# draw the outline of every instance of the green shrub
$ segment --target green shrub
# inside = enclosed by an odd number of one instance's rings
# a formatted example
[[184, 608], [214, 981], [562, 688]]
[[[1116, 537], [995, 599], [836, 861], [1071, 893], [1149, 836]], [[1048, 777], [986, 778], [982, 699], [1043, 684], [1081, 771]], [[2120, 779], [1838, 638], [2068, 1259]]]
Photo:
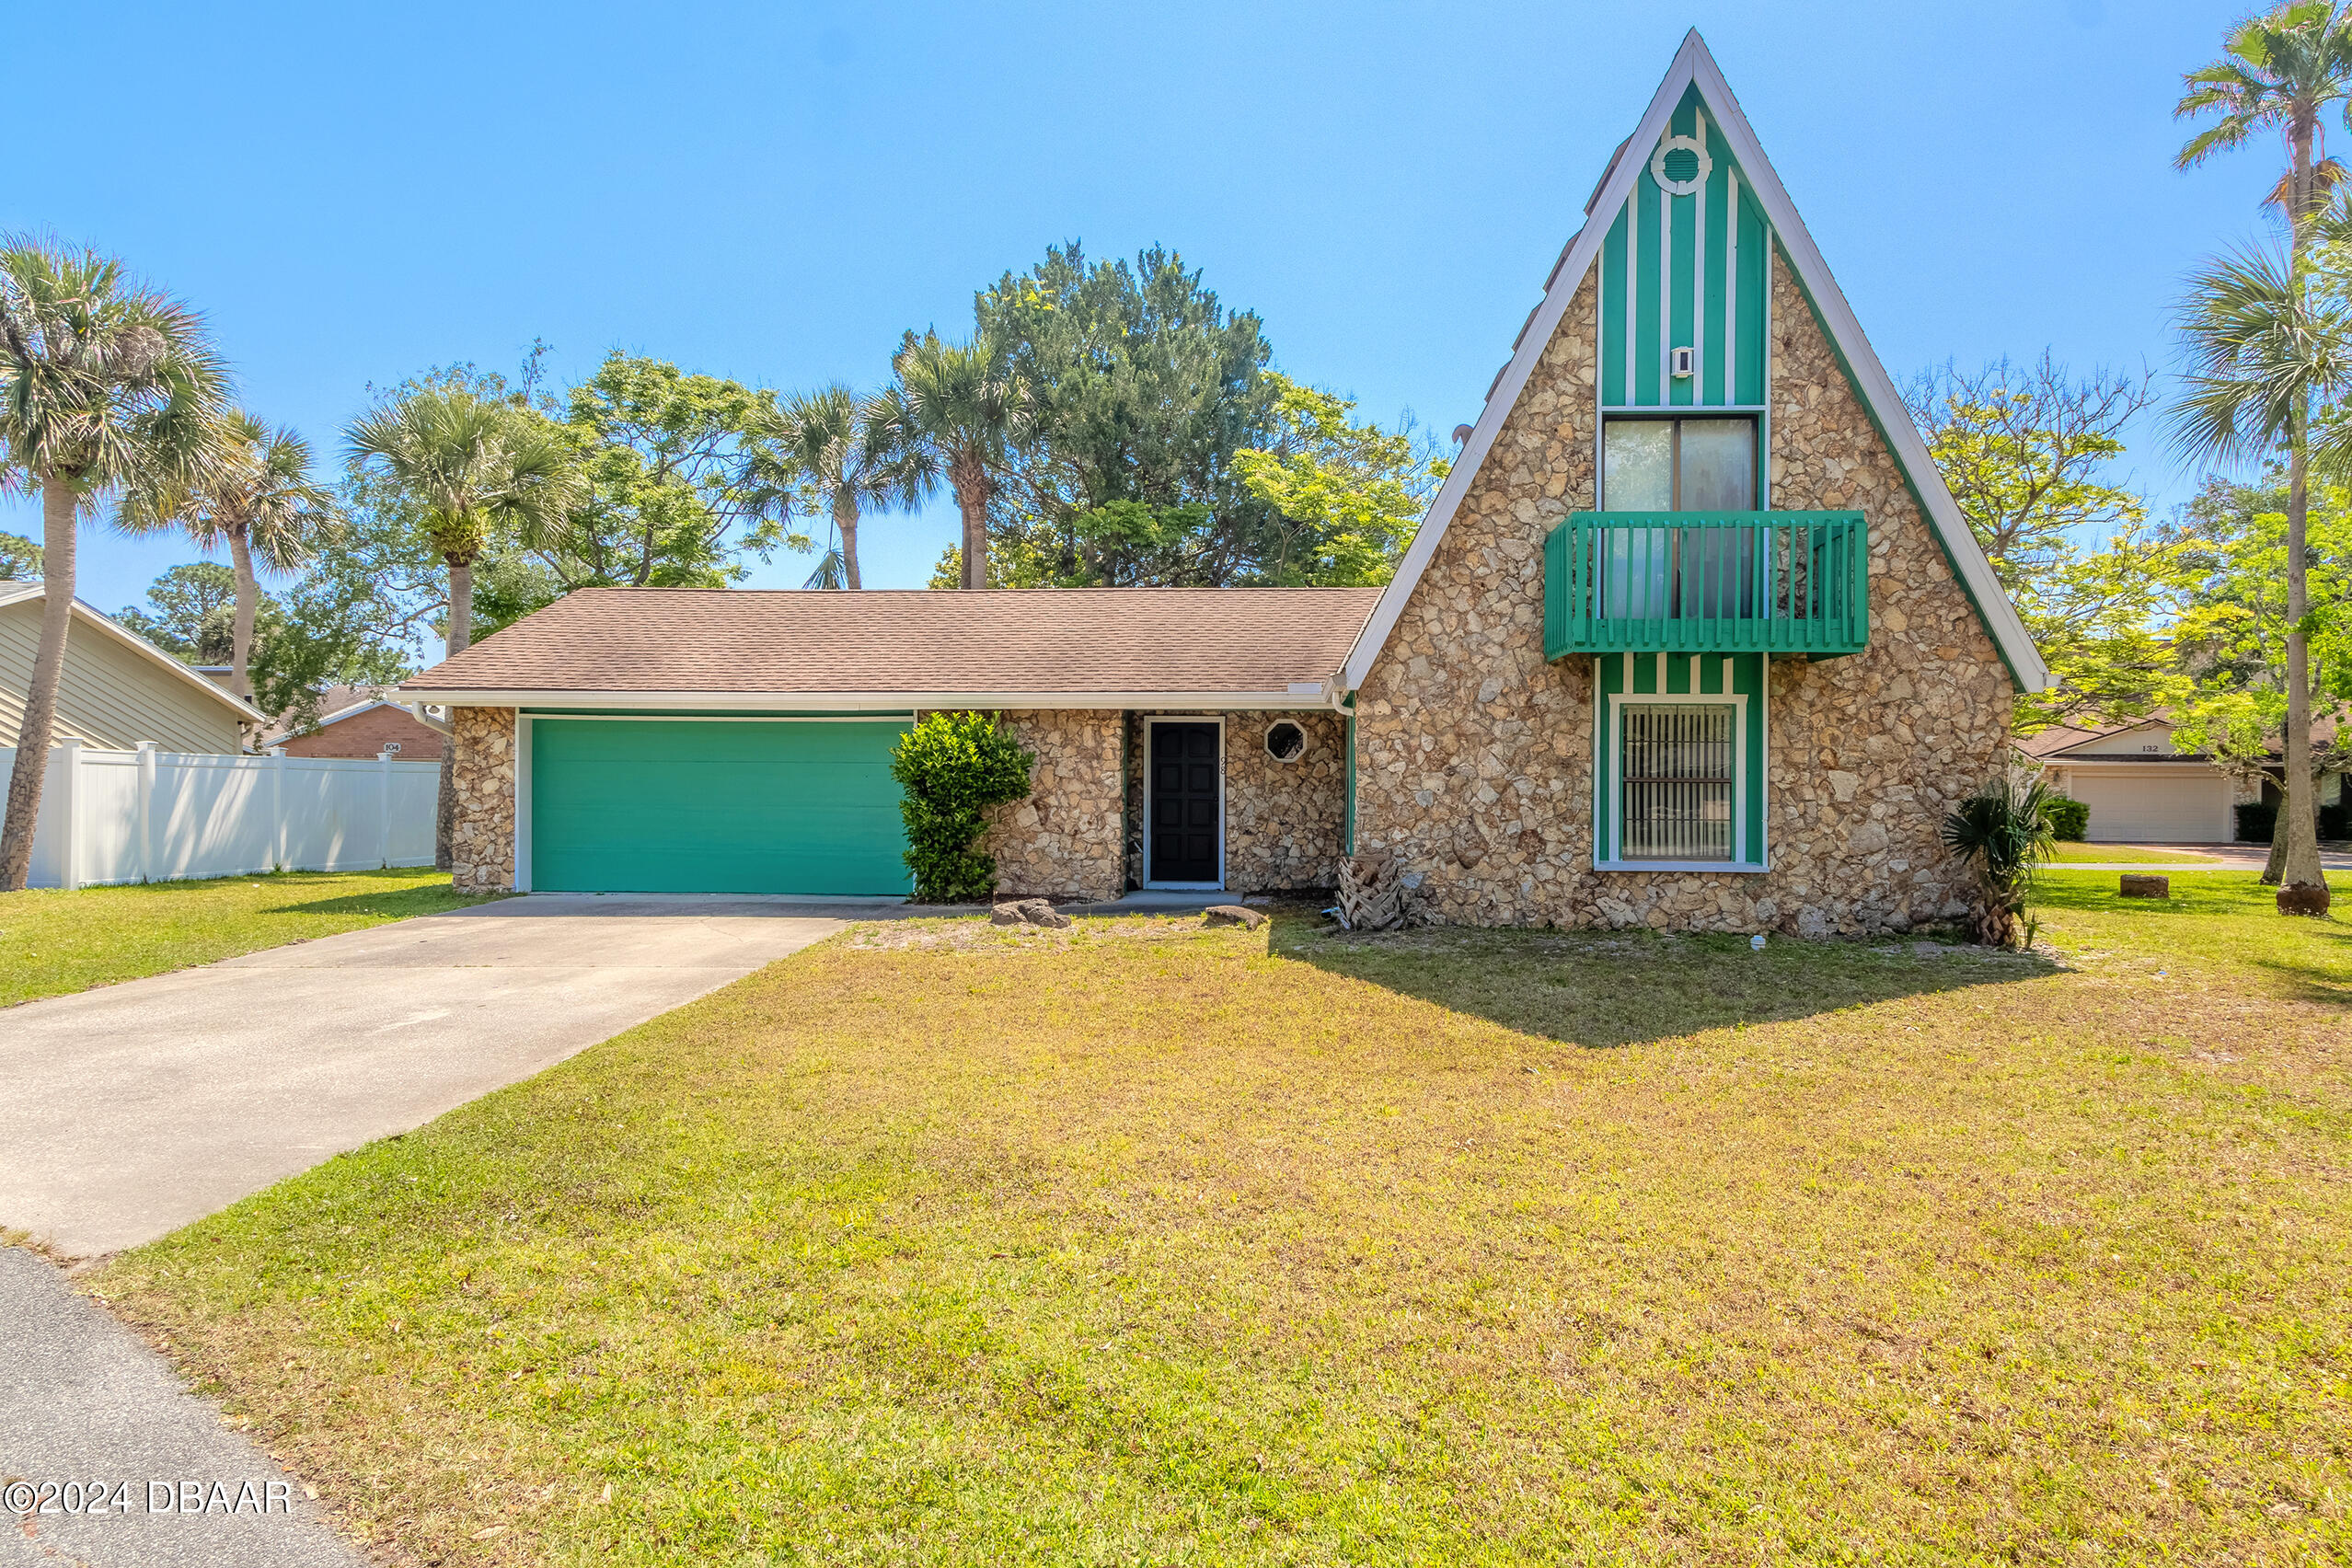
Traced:
[[2052, 796], [2045, 802], [2044, 813], [2055, 839], [2067, 842], [2083, 842], [2087, 835], [2089, 808], [2085, 802], [2062, 796]]
[[2235, 805], [2236, 839], [2241, 842], [2268, 844], [2274, 836], [2277, 805], [2267, 802], [2247, 802]]
[[930, 712], [901, 737], [894, 755], [891, 772], [902, 789], [902, 810], [907, 847], [904, 859], [915, 877], [917, 900], [929, 904], [986, 900], [995, 890], [996, 861], [976, 847], [988, 808], [1027, 797], [1033, 755], [1021, 749], [993, 714]]

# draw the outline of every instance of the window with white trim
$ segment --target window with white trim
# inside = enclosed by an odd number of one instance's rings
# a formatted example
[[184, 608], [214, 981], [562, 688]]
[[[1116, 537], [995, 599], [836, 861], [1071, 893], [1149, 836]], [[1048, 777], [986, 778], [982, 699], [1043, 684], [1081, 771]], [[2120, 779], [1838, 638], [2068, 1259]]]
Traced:
[[1620, 708], [1620, 797], [1622, 815], [1619, 840], [1620, 859], [1674, 861], [1730, 860], [1733, 857], [1733, 817], [1736, 788], [1735, 713], [1732, 704], [1627, 703]]

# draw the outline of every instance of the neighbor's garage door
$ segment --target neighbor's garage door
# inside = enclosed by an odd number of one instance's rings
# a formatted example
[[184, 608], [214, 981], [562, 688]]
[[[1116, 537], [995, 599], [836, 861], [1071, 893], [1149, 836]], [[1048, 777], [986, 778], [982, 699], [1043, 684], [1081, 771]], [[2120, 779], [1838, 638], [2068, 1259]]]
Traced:
[[902, 721], [606, 720], [534, 718], [530, 722], [530, 886], [536, 891], [772, 893], [837, 895], [903, 894], [908, 890], [898, 790], [889, 766]]
[[2087, 837], [2093, 842], [2223, 842], [2234, 836], [2229, 779], [2214, 773], [2091, 772], [2076, 770], [2069, 792], [2090, 807]]

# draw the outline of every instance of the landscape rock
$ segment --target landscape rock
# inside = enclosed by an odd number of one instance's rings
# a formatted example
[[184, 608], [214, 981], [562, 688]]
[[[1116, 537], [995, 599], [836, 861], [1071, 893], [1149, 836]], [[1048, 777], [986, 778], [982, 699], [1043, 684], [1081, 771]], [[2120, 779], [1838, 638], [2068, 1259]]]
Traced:
[[1208, 927], [1239, 926], [1254, 930], [1266, 924], [1268, 917], [1261, 911], [1238, 905], [1222, 905], [1209, 907], [1204, 911], [1204, 925]]
[[996, 904], [992, 908], [990, 917], [992, 924], [1002, 926], [1027, 925], [1048, 928], [1068, 928], [1072, 924], [1070, 917], [1056, 911], [1049, 901], [1041, 897]]
[[2120, 876], [2119, 895], [2123, 897], [2169, 899], [2169, 877], [2165, 875], [2124, 873]]

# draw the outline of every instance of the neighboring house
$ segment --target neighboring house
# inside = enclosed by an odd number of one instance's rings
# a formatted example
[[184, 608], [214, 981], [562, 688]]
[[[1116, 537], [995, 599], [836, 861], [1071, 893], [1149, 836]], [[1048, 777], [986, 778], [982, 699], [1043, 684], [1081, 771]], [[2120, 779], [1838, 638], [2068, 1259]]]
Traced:
[[[2236, 837], [2235, 806], [2262, 801], [2276, 804], [2281, 793], [2271, 780], [2235, 778], [2212, 763], [2207, 754], [2179, 750], [2171, 721], [2162, 716], [2105, 731], [2058, 726], [2021, 741], [2019, 749], [2038, 763], [2054, 790], [2090, 807], [2086, 837], [2091, 842], [2230, 842]], [[2335, 806], [2343, 796], [2341, 777], [2332, 775], [2322, 780], [2314, 806]]]
[[1448, 921], [1819, 932], [1898, 929], [1965, 912], [1972, 883], [1938, 841], [1945, 813], [2001, 765], [2013, 695], [2048, 678], [1872, 350], [1695, 32], [1597, 190], [1393, 582], [1386, 588], [867, 593], [600, 590], [574, 594], [403, 685], [402, 695], [452, 710], [457, 880], [466, 888], [903, 893], [891, 744], [923, 709], [997, 709], [1038, 756], [1032, 797], [997, 813], [987, 838], [1006, 892], [1103, 899], [1132, 884], [1269, 889], [1328, 886], [1351, 851], [1397, 856], [1421, 910]]
[[419, 720], [409, 709], [389, 697], [385, 687], [331, 686], [319, 695], [317, 721], [308, 727], [282, 730], [264, 736], [261, 746], [282, 746], [287, 755], [336, 757], [375, 757], [391, 745], [404, 760], [439, 761], [444, 745], [442, 732]]
[[[264, 723], [264, 716], [186, 665], [78, 599], [75, 601], [54, 728], [55, 741], [76, 740], [109, 750], [131, 750], [140, 742], [153, 742], [164, 752], [236, 754], [241, 750], [241, 725]], [[39, 644], [45, 597], [40, 582], [0, 581], [0, 746], [16, 746]]]

